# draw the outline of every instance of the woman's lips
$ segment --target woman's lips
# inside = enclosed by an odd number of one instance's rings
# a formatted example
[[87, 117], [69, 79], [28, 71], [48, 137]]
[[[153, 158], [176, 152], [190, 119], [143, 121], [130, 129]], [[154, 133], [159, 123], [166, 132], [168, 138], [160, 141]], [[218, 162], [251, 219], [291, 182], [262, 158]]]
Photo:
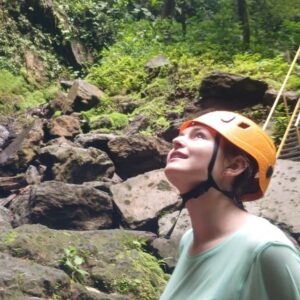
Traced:
[[179, 151], [175, 151], [171, 153], [168, 160], [169, 161], [173, 159], [179, 158], [180, 159], [186, 159], [187, 157], [188, 156], [183, 153]]

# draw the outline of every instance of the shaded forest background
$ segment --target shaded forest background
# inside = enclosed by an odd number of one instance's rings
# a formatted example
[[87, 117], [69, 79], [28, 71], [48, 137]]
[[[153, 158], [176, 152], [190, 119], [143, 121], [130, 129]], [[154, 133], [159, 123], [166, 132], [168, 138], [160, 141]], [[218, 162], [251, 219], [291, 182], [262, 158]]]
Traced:
[[[82, 118], [92, 130], [101, 128], [107, 131], [117, 130], [127, 125], [129, 121], [137, 115], [142, 114], [150, 119], [148, 126], [142, 130], [143, 134], [149, 135], [168, 128], [171, 113], [180, 115], [191, 100], [199, 98], [199, 85], [203, 77], [213, 71], [223, 71], [248, 76], [266, 81], [270, 86], [278, 90], [295, 52], [300, 44], [300, 0], [207, 0], [113, 0], [107, 1], [87, 0], [3, 0], [0, 3], [0, 110], [2, 114], [17, 113], [26, 109], [43, 104], [56, 97], [57, 93], [61, 88], [59, 82], [79, 78], [85, 79], [99, 87], [105, 93], [98, 107], [81, 113]], [[148, 61], [158, 55], [164, 55], [172, 64], [162, 69], [153, 77], [145, 67]], [[299, 65], [291, 75], [286, 89], [300, 91]], [[120, 111], [118, 106], [121, 98], [138, 104], [128, 112]], [[104, 117], [110, 122], [102, 122]], [[59, 109], [55, 114], [60, 115]]]

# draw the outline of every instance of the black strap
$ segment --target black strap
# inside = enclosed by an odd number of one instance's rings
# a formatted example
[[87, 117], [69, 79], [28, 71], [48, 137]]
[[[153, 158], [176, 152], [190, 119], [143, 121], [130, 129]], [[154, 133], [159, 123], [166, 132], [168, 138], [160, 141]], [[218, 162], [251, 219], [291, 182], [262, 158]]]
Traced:
[[211, 174], [214, 166], [220, 142], [220, 136], [218, 133], [215, 138], [213, 153], [208, 166], [208, 178], [206, 181], [202, 182], [190, 191], [184, 194], [180, 195], [182, 199], [183, 203], [182, 202], [183, 207], [184, 207], [187, 201], [193, 198], [196, 198], [208, 191], [209, 187], [215, 187], [217, 186]]

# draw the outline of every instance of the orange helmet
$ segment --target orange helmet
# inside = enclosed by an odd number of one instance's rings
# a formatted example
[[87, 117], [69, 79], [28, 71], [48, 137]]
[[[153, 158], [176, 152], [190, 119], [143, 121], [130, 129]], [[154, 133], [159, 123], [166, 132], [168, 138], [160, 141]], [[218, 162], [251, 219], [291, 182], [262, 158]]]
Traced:
[[213, 129], [234, 145], [242, 150], [253, 158], [257, 162], [258, 168], [258, 183], [259, 189], [254, 192], [243, 195], [242, 194], [241, 201], [248, 201], [255, 200], [263, 196], [269, 184], [276, 160], [276, 148], [271, 138], [255, 123], [249, 119], [237, 113], [226, 111], [216, 111], [207, 113], [195, 119], [187, 121], [181, 125], [180, 132], [187, 128], [196, 124], [203, 124]]

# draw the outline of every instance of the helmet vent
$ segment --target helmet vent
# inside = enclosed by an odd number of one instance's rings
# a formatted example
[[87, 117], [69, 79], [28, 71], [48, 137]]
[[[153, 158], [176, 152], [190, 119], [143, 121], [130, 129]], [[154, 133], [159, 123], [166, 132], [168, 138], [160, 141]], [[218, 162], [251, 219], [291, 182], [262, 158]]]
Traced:
[[238, 124], [238, 126], [244, 129], [245, 129], [249, 127], [250, 127], [250, 125], [244, 122], [242, 122]]

